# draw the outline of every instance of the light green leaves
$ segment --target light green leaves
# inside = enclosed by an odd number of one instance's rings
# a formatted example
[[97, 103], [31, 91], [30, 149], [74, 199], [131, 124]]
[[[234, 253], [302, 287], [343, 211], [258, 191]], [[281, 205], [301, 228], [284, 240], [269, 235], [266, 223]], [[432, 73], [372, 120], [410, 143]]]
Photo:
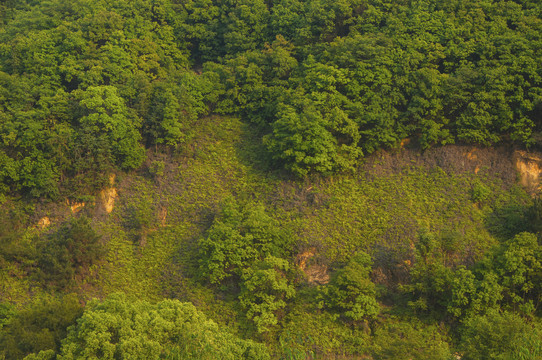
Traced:
[[260, 204], [249, 203], [243, 206], [230, 199], [224, 203], [221, 212], [209, 230], [207, 236], [199, 240], [202, 271], [210, 282], [215, 284], [220, 283], [232, 276], [241, 277], [244, 271], [257, 261], [263, 259], [269, 255], [279, 256], [282, 251], [287, 251], [285, 247], [287, 239], [286, 234], [279, 228], [277, 223], [266, 213], [264, 207]]
[[116, 161], [123, 169], [132, 169], [138, 167], [142, 162], [145, 156], [143, 147], [139, 143], [141, 136], [138, 130], [140, 120], [134, 115], [129, 110], [125, 105], [123, 99], [119, 95], [116, 88], [111, 86], [98, 86], [90, 87], [84, 91], [79, 91], [77, 97], [81, 109], [82, 115], [79, 121], [82, 127], [88, 129], [97, 136], [103, 134], [107, 134]]
[[61, 360], [80, 359], [112, 359], [123, 358], [147, 360], [167, 358], [190, 359], [268, 359], [269, 355], [263, 345], [237, 338], [222, 329], [214, 321], [209, 320], [190, 303], [184, 303], [174, 300], [166, 300], [153, 304], [144, 301], [132, 300], [123, 295], [118, 294], [111, 296], [102, 302], [91, 302], [75, 326], [70, 328], [67, 337], [62, 344], [62, 348], [57, 358]]
[[251, 267], [244, 271], [242, 277], [243, 281], [239, 298], [241, 306], [245, 309], [247, 318], [251, 319], [254, 323], [258, 332], [261, 333], [269, 330], [272, 326], [277, 324], [276, 311], [283, 309], [286, 305], [285, 300], [292, 298], [295, 294], [295, 290], [288, 280], [287, 275], [290, 268], [288, 261], [272, 256], [268, 256], [262, 261], [257, 262]]
[[376, 299], [376, 291], [374, 283], [370, 280], [369, 275], [371, 268], [371, 259], [366, 253], [359, 253], [351, 259], [345, 267], [336, 271], [329, 284], [324, 287], [322, 294], [324, 307], [336, 311], [345, 318], [357, 321], [376, 318], [380, 310], [380, 307]]
[[258, 332], [262, 333], [270, 330], [277, 322], [277, 312], [286, 306], [285, 300], [293, 297], [295, 293], [290, 277], [291, 273], [289, 262], [279, 257], [289, 251], [287, 234], [282, 231], [277, 224], [265, 211], [264, 207], [260, 204], [249, 203], [244, 205], [237, 204], [233, 200], [229, 200], [223, 204], [221, 212], [209, 230], [207, 237], [199, 240], [202, 272], [207, 280], [214, 284], [233, 284], [239, 281], [241, 289], [238, 298], [247, 318], [254, 323]]

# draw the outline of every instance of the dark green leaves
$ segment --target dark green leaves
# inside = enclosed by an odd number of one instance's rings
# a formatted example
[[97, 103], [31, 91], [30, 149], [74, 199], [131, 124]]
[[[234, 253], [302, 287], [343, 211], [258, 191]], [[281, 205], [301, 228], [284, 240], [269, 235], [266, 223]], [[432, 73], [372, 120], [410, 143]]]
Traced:
[[88, 271], [90, 267], [98, 262], [103, 254], [102, 244], [100, 244], [100, 238], [96, 233], [92, 227], [89, 219], [85, 217], [81, 217], [76, 219], [72, 219], [65, 223], [56, 231], [45, 236], [38, 245], [38, 249], [37, 264], [39, 268], [38, 274], [40, 279], [53, 288], [58, 288], [63, 289], [73, 284], [75, 280], [75, 276]]

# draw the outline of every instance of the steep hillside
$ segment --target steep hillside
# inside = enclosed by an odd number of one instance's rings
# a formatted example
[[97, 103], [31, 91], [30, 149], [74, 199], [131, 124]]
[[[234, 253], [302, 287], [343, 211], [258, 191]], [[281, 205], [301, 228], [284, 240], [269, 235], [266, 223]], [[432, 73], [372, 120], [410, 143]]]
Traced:
[[51, 0], [6, 0], [0, 6], [0, 359], [375, 359], [541, 359], [542, 353], [542, 200], [539, 195], [542, 160], [542, 3], [538, 0]]
[[[12, 220], [3, 222], [4, 244], [3, 256], [1, 300], [11, 302], [21, 309], [39, 294], [76, 292], [79, 299], [103, 298], [120, 291], [131, 297], [153, 301], [170, 298], [191, 302], [210, 317], [241, 335], [263, 340], [276, 355], [290, 351], [326, 357], [372, 354], [377, 358], [379, 341], [391, 341], [405, 332], [414, 334], [410, 341], [426, 341], [427, 335], [436, 340], [440, 349], [446, 352], [449, 333], [432, 325], [425, 310], [419, 309], [423, 322], [412, 322], [415, 309], [407, 305], [420, 256], [419, 245], [429, 234], [433, 238], [443, 265], [450, 269], [470, 268], [489, 254], [491, 249], [522, 231], [533, 230], [528, 220], [528, 210], [532, 205], [531, 195], [518, 182], [536, 174], [523, 170], [532, 165], [536, 155], [507, 148], [483, 148], [453, 145], [421, 152], [407, 147], [372, 155], [352, 173], [293, 180], [279, 172], [266, 169], [257, 161], [260, 148], [256, 133], [237, 119], [228, 117], [208, 117], [198, 122], [194, 138], [178, 153], [149, 152], [147, 164], [137, 172], [112, 174], [105, 189], [82, 202], [30, 203], [10, 198], [3, 202], [4, 213], [18, 213]], [[298, 293], [275, 313], [278, 323], [259, 336], [238, 299], [242, 280], [233, 278], [222, 285], [209, 283], [202, 270], [201, 239], [206, 237], [225, 205], [232, 202], [241, 207], [259, 203], [286, 238], [281, 255], [291, 266], [289, 278]], [[324, 289], [333, 283], [356, 252], [370, 255], [370, 280], [376, 285], [380, 314], [368, 323], [344, 319], [332, 308], [320, 307], [325, 300]], [[73, 218], [89, 218], [102, 250], [98, 258], [67, 273], [39, 269], [41, 243], [60, 231]], [[438, 309], [425, 308], [438, 319]], [[59, 283], [57, 278], [68, 276], [65, 282]]]

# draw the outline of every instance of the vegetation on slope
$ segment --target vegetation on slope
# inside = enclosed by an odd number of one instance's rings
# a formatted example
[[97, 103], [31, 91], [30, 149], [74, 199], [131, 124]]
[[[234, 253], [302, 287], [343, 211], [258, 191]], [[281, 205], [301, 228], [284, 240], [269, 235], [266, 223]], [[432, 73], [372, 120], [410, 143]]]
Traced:
[[[503, 141], [521, 146], [534, 145], [541, 114], [541, 5], [534, 1], [431, 1], [321, 0], [301, 1], [71, 1], [5, 2], [1, 6], [0, 55], [0, 359], [40, 359], [96, 357], [171, 358], [303, 358], [446, 359], [459, 355], [466, 359], [536, 359], [542, 356], [540, 313], [542, 275], [541, 203], [509, 180], [515, 170], [481, 160], [474, 171], [457, 171], [437, 161], [429, 165], [398, 160], [380, 149], [431, 154], [434, 145], [458, 142], [490, 145]], [[452, 161], [469, 162], [477, 148], [460, 145]], [[400, 149], [399, 143], [408, 136], [418, 150]], [[365, 165], [359, 159], [373, 153]]]
[[488, 145], [504, 140], [532, 146], [540, 123], [542, 90], [540, 60], [542, 25], [539, 3], [481, 0], [442, 2], [433, 0], [403, 1], [350, 0], [346, 1], [205, 1], [73, 1], [68, 4], [57, 0], [44, 3], [22, 2], [4, 4], [4, 25], [0, 31], [0, 81], [1, 115], [0, 182], [3, 192], [15, 191], [37, 197], [77, 196], [104, 185], [99, 179], [112, 167], [128, 170], [138, 168], [145, 159], [144, 147], [163, 145], [176, 149], [192, 136], [191, 127], [198, 118], [210, 112], [236, 115], [259, 126], [268, 157], [276, 166], [301, 176], [314, 171], [324, 173], [353, 168], [362, 155], [394, 146], [407, 136], [415, 138], [422, 148], [459, 141]]
[[[405, 356], [440, 359], [455, 351], [474, 351], [476, 341], [502, 345], [497, 333], [482, 333], [474, 318], [499, 323], [499, 308], [505, 320], [514, 314], [523, 348], [537, 352], [536, 338], [528, 337], [538, 321], [540, 246], [532, 232], [536, 217], [530, 196], [488, 168], [477, 172], [449, 173], [439, 168], [421, 167], [405, 161], [386, 173], [377, 174], [376, 166], [390, 168], [386, 158], [360, 169], [356, 175], [341, 175], [297, 181], [289, 180], [257, 168], [251, 158], [260, 146], [249, 129], [236, 119], [215, 117], [199, 124], [190, 143], [173, 162], [157, 153], [139, 173], [121, 176], [115, 185], [119, 195], [111, 214], [104, 213], [97, 198], [75, 214], [66, 204], [35, 205], [25, 209], [22, 202], [7, 200], [2, 208], [20, 216], [7, 216], [3, 226], [2, 275], [3, 326], [1, 340], [3, 347], [26, 353], [49, 349], [60, 351], [62, 343], [48, 342], [42, 347], [18, 348], [44, 328], [62, 339], [67, 331], [37, 320], [29, 310], [36, 295], [74, 293], [82, 301], [92, 298], [106, 299], [117, 291], [155, 304], [168, 297], [191, 303], [230, 332], [265, 343], [274, 358], [365, 356], [381, 359]], [[71, 239], [91, 239], [98, 234], [102, 253], [88, 266], [77, 266], [76, 256], [62, 257], [71, 270], [45, 277], [37, 259], [48, 256], [36, 251], [42, 242], [61, 245], [77, 224], [90, 235]], [[44, 229], [34, 226], [46, 214], [53, 223]], [[248, 245], [224, 247], [224, 242], [234, 238]], [[157, 162], [163, 162], [163, 173], [152, 173]], [[22, 333], [26, 323], [32, 323], [38, 329]], [[8, 342], [17, 331], [20, 342]]]

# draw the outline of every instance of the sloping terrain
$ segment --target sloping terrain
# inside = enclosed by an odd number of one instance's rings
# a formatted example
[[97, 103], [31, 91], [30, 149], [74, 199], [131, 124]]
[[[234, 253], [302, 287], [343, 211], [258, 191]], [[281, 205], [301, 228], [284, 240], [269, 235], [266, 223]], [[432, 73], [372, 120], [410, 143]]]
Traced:
[[[109, 176], [109, 186], [84, 202], [39, 203], [22, 206], [22, 202], [12, 199], [4, 201], [3, 208], [20, 209], [22, 219], [19, 239], [30, 239], [24, 254], [32, 263], [32, 249], [49, 233], [54, 233], [71, 218], [89, 217], [103, 251], [100, 259], [76, 271], [71, 281], [60, 289], [52, 282], [39, 283], [33, 266], [23, 261], [5, 261], [2, 270], [1, 301], [16, 301], [19, 307], [43, 291], [77, 292], [79, 299], [103, 298], [117, 292], [152, 301], [173, 298], [191, 302], [213, 319], [246, 337], [252, 331], [236, 298], [235, 286], [217, 287], [201, 278], [199, 240], [205, 237], [225, 201], [263, 204], [266, 212], [287, 234], [289, 247], [284, 253], [296, 273], [294, 281], [299, 296], [278, 314], [280, 324], [263, 338], [274, 351], [285, 351], [275, 347], [286, 343], [302, 352], [331, 356], [362, 354], [376, 351], [366, 327], [342, 322], [318, 308], [314, 302], [321, 287], [359, 251], [369, 254], [372, 259], [371, 279], [379, 288], [382, 313], [372, 326], [377, 335], [396, 322], [394, 312], [402, 306], [397, 300], [402, 286], [410, 284], [412, 267], [418, 262], [417, 246], [421, 233], [435, 233], [445, 253], [443, 260], [448, 267], [471, 266], [482, 259], [491, 248], [522, 230], [529, 230], [524, 216], [532, 202], [530, 194], [517, 183], [526, 176], [524, 164], [531, 164], [536, 155], [505, 148], [484, 148], [454, 145], [431, 149], [424, 152], [407, 147], [374, 154], [361, 163], [357, 171], [323, 178], [317, 176], [300, 181], [289, 179], [279, 172], [263, 168], [254, 158], [260, 147], [253, 131], [234, 117], [209, 117], [199, 122], [193, 139], [178, 153], [150, 153], [146, 165], [140, 171]], [[441, 331], [418, 324], [415, 331]], [[363, 343], [344, 344], [352, 340], [352, 336], [364, 338]], [[322, 342], [323, 337], [336, 339], [330, 342]], [[310, 319], [306, 325], [299, 315]], [[325, 329], [317, 336], [315, 328]]]

